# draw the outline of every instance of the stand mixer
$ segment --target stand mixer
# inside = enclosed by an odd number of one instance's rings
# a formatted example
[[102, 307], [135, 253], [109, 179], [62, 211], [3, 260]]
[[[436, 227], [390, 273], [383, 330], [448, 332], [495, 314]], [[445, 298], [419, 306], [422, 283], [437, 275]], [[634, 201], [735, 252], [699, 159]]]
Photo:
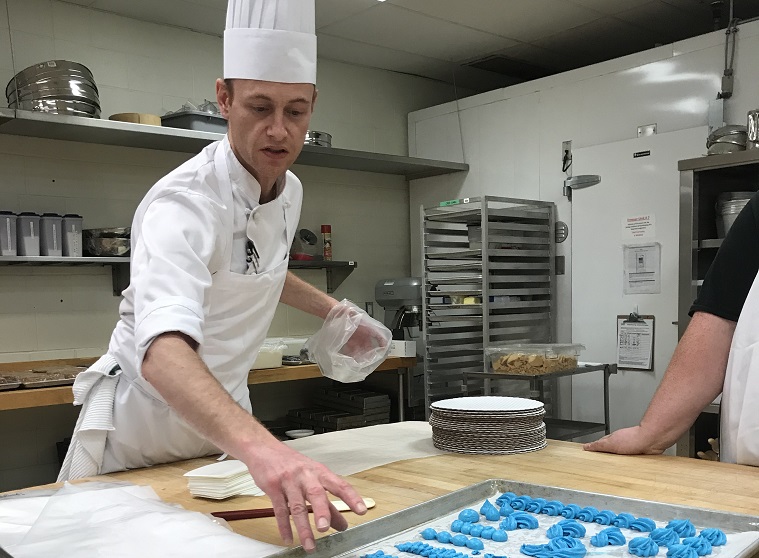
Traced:
[[[395, 340], [401, 340], [418, 337], [418, 330], [422, 322], [422, 278], [410, 277], [391, 279], [378, 281], [375, 286], [375, 301], [385, 309], [383, 324], [391, 330]], [[418, 329], [416, 335], [406, 335], [403, 331], [408, 331], [412, 328]]]

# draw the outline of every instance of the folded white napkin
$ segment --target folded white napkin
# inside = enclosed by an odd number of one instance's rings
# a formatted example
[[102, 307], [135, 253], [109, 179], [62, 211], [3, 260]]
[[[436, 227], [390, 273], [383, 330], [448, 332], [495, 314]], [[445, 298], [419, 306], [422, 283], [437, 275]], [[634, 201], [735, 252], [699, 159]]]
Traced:
[[245, 495], [260, 496], [265, 494], [254, 482], [245, 464], [238, 460], [227, 460], [203, 466], [188, 472], [184, 476], [188, 478], [188, 487], [192, 496], [216, 499], [222, 499], [237, 495]]

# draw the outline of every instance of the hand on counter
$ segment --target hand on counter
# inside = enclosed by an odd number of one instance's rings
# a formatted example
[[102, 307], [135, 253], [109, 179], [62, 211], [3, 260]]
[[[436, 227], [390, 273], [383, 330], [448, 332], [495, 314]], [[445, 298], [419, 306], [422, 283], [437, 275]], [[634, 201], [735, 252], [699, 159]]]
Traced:
[[651, 435], [640, 426], [636, 426], [618, 430], [594, 442], [588, 443], [583, 445], [583, 450], [590, 451], [631, 455], [643, 454], [652, 455], [662, 454], [665, 448], [659, 448]]
[[315, 542], [309, 519], [308, 503], [312, 506], [315, 526], [319, 532], [326, 532], [330, 527], [342, 531], [348, 527], [347, 521], [335, 508], [329, 500], [328, 493], [335, 495], [346, 503], [356, 514], [363, 515], [367, 510], [363, 500], [348, 482], [333, 473], [325, 466], [315, 461], [279, 442], [275, 441], [271, 446], [256, 452], [252, 458], [245, 460], [256, 483], [271, 499], [281, 537], [288, 545], [294, 540], [289, 517], [291, 516], [301, 543], [306, 551], [312, 551], [315, 547]]

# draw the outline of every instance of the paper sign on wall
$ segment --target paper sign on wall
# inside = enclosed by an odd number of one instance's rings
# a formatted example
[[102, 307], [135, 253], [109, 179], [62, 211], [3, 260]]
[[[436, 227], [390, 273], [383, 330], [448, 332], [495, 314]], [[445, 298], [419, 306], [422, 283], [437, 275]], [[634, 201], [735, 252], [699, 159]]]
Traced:
[[623, 245], [623, 294], [659, 294], [661, 290], [661, 245], [657, 243], [644, 244]]
[[622, 218], [623, 239], [640, 239], [655, 238], [656, 234], [655, 227], [655, 214], [651, 213], [649, 214]]

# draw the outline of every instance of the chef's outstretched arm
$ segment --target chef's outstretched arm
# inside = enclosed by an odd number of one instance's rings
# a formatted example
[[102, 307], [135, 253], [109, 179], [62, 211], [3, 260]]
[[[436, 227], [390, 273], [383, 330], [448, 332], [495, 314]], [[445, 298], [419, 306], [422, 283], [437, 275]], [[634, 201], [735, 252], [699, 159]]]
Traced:
[[659, 454], [672, 445], [685, 433], [705, 407], [715, 399], [722, 391], [733, 334], [736, 326], [735, 322], [704, 312], [696, 312], [691, 320], [675, 351], [662, 380], [639, 425], [619, 430], [594, 442], [584, 445], [585, 450], [624, 454]]
[[264, 426], [236, 403], [218, 381], [213, 377], [196, 351], [196, 343], [189, 337], [176, 331], [159, 335], [148, 348], [142, 367], [142, 374], [156, 389], [173, 409], [206, 439], [247, 465], [256, 483], [271, 499], [280, 533], [284, 541], [289, 545], [293, 539], [290, 517], [295, 525], [301, 543], [306, 550], [313, 550], [315, 543], [306, 505], [310, 503], [313, 509], [315, 525], [321, 533], [331, 527], [340, 530], [347, 528], [347, 522], [329, 502], [328, 493], [333, 494], [347, 503], [358, 514], [366, 513], [366, 507], [357, 492], [344, 480], [319, 463], [293, 450], [270, 434]]
[[297, 277], [292, 272], [288, 272], [280, 298], [280, 302], [297, 309], [324, 319], [330, 310], [339, 302], [327, 294], [308, 283]]

